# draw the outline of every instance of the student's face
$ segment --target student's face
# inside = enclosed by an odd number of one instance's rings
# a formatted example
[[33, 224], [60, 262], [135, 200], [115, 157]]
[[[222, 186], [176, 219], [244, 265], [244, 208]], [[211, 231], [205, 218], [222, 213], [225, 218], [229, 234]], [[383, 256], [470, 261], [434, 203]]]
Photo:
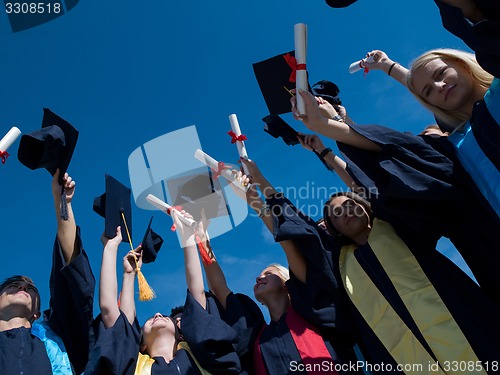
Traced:
[[0, 311], [6, 308], [10, 308], [16, 305], [19, 309], [21, 315], [22, 314], [29, 320], [38, 318], [40, 313], [37, 308], [39, 304], [39, 294], [37, 289], [33, 284], [19, 280], [20, 281], [15, 281], [7, 285], [0, 293]]
[[444, 110], [470, 110], [470, 108], [466, 108], [471, 99], [474, 92], [474, 86], [472, 78], [470, 74], [466, 68], [458, 62], [452, 61], [444, 61], [440, 59], [435, 59], [413, 72], [413, 83], [416, 93], [428, 103]]
[[280, 276], [278, 270], [273, 266], [265, 268], [261, 273], [256, 279], [256, 283], [254, 286], [254, 294], [257, 300], [261, 302], [260, 298], [270, 293], [283, 292], [287, 293], [286, 288], [283, 281]]
[[339, 196], [332, 199], [330, 203], [330, 211], [329, 218], [334, 227], [343, 235], [349, 238], [352, 238], [367, 228], [369, 224], [369, 216], [364, 207], [350, 198], [345, 196]]
[[160, 334], [175, 335], [175, 328], [173, 320], [169, 316], [164, 316], [160, 313], [156, 313], [153, 317], [147, 320], [143, 327], [143, 341], [146, 346], [150, 347], [152, 341]]

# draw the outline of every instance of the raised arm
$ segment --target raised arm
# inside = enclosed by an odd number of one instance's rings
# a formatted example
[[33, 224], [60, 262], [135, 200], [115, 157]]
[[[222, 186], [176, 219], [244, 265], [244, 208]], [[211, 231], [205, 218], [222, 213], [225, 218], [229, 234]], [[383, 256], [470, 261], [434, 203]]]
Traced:
[[[66, 172], [63, 181], [63, 185], [61, 186], [59, 182], [59, 175], [60, 173], [59, 168], [54, 175], [52, 181], [52, 191], [54, 200], [55, 210], [57, 221], [57, 236], [60, 243], [65, 263], [68, 264], [79, 254], [79, 250], [76, 245], [76, 234], [77, 230], [74, 215], [72, 208], [71, 202], [73, 198], [76, 184]], [[67, 204], [68, 220], [63, 220], [60, 215], [61, 211], [62, 197], [62, 186], [64, 187], [64, 195]]]
[[137, 269], [142, 267], [142, 255], [141, 248], [140, 246], [134, 250], [129, 251], [127, 255], [123, 259], [123, 265], [124, 271], [123, 275], [122, 288], [120, 299], [120, 309], [122, 310], [130, 324], [133, 324], [136, 317], [135, 296], [135, 280], [137, 273]]
[[380, 151], [379, 146], [353, 130], [344, 122], [328, 119], [322, 115], [321, 111], [315, 98], [313, 95], [306, 91], [302, 91], [298, 93], [303, 97], [306, 107], [307, 116], [300, 118], [297, 113], [295, 96], [291, 99], [292, 107], [292, 111], [296, 119], [300, 120], [312, 131], [323, 135], [336, 141], [341, 142], [356, 147], [372, 151]]
[[478, 22], [487, 18], [485, 15], [477, 6], [474, 0], [440, 0], [441, 2], [455, 7], [461, 9], [465, 17], [474, 22]]
[[380, 70], [384, 72], [392, 78], [401, 84], [406, 87], [406, 77], [409, 71], [407, 68], [389, 58], [387, 54], [383, 51], [379, 50], [374, 50], [367, 53], [366, 57], [373, 56], [373, 62], [366, 62], [365, 66], [370, 70]]
[[[205, 290], [200, 262], [196, 245], [196, 238], [194, 230], [185, 224], [179, 219], [179, 215], [189, 218], [193, 217], [184, 211], [179, 212], [173, 209], [172, 214], [176, 228], [180, 233], [184, 254], [185, 272], [188, 289], [191, 294], [200, 305], [204, 308], [206, 308], [206, 301]], [[202, 235], [204, 232], [202, 223], [198, 223], [199, 231]]]
[[[300, 282], [306, 283], [306, 262], [299, 250], [291, 240], [287, 240], [279, 242], [286, 255], [289, 267], [291, 271]], [[261, 191], [266, 198], [271, 196], [277, 193], [277, 192], [269, 182], [262, 174], [254, 161], [250, 160], [242, 159], [242, 163], [247, 167], [253, 184], [259, 187]], [[274, 230], [272, 213], [262, 208], [267, 206], [255, 190], [250, 190], [246, 197], [249, 204], [259, 215], [259, 216], [272, 234]]]
[[101, 311], [102, 320], [106, 328], [112, 327], [120, 314], [119, 308], [117, 303], [118, 299], [118, 287], [116, 271], [116, 267], [117, 253], [119, 245], [122, 241], [121, 228], [117, 227], [115, 238], [109, 239], [103, 235], [101, 239], [104, 246], [101, 266], [101, 270], [99, 286], [99, 303]]
[[324, 154], [323, 158], [333, 169], [347, 186], [349, 188], [354, 191], [358, 191], [360, 189], [349, 174], [346, 169], [347, 165], [346, 162], [336, 155], [332, 151], [327, 149], [321, 140], [317, 135], [309, 134], [304, 135], [304, 134], [299, 133], [302, 137], [298, 138], [302, 146], [306, 149], [311, 150], [316, 150], [320, 155]]

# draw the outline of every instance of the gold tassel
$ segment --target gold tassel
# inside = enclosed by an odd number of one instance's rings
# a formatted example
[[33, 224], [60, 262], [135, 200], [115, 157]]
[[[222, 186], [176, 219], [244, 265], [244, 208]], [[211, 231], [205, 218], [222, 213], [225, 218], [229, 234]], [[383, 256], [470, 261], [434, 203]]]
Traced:
[[[139, 293], [139, 301], [149, 301], [155, 298], [156, 296], [154, 291], [149, 285], [141, 271], [138, 265], [137, 259], [135, 259]], [[121, 214], [124, 222], [126, 231], [129, 241], [130, 246], [132, 251], [134, 250], [130, 234], [126, 220], [123, 211]]]

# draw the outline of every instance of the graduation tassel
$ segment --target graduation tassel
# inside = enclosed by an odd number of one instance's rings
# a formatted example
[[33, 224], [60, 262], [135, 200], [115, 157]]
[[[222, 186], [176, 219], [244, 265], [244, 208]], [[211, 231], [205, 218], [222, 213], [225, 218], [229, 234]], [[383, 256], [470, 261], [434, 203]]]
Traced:
[[[156, 297], [154, 290], [150, 286], [146, 280], [139, 267], [137, 259], [135, 258], [137, 277], [138, 277], [139, 299], [141, 301], [150, 301]], [[126, 221], [123, 211], [121, 214], [124, 222], [126, 231], [132, 251], [134, 250], [129, 230]]]
[[210, 256], [207, 249], [205, 247], [202, 242], [201, 238], [195, 233], [195, 236], [199, 251], [200, 255], [201, 255], [202, 261], [204, 264], [209, 265], [213, 263], [213, 259]]

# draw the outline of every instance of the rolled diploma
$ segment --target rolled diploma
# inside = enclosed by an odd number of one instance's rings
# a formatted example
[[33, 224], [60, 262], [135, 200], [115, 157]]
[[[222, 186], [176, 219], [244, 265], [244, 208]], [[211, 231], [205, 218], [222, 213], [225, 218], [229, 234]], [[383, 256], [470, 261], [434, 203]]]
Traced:
[[372, 55], [365, 59], [360, 60], [352, 63], [349, 67], [349, 73], [354, 73], [364, 68], [364, 64], [374, 62], [374, 55]]
[[[306, 64], [307, 42], [307, 27], [304, 23], [294, 24], [294, 33], [295, 53], [295, 57], [298, 65], [301, 64]], [[298, 111], [301, 116], [306, 114], [305, 104], [299, 92], [308, 90], [307, 75], [307, 70], [297, 70], [296, 73], [297, 107]]]
[[7, 151], [7, 150], [16, 140], [19, 136], [20, 136], [21, 132], [17, 127], [12, 127], [9, 131], [0, 141], [0, 151]]
[[[194, 154], [195, 158], [202, 162], [202, 163], [206, 165], [213, 170], [218, 170], [218, 161], [217, 161], [201, 150], [197, 149]], [[246, 192], [249, 189], [250, 185], [244, 186], [238, 181], [236, 175], [232, 173], [229, 170], [225, 169], [221, 172], [221, 176], [222, 176], [239, 188]]]
[[[176, 209], [152, 194], [149, 194], [146, 198], [147, 201], [154, 206], [171, 216], [170, 214], [171, 210], [175, 210]], [[193, 219], [187, 218], [180, 214], [178, 217], [183, 223], [194, 229], [197, 225], [197, 224]]]
[[[235, 136], [240, 136], [241, 132], [240, 128], [236, 114], [231, 114], [230, 116], [229, 114], [229, 120], [231, 125], [232, 131], [237, 135]], [[248, 156], [245, 145], [243, 141], [237, 141], [236, 144], [240, 157], [247, 159], [248, 159]], [[248, 175], [249, 173], [248, 168], [243, 164], [242, 163], [245, 174]]]

